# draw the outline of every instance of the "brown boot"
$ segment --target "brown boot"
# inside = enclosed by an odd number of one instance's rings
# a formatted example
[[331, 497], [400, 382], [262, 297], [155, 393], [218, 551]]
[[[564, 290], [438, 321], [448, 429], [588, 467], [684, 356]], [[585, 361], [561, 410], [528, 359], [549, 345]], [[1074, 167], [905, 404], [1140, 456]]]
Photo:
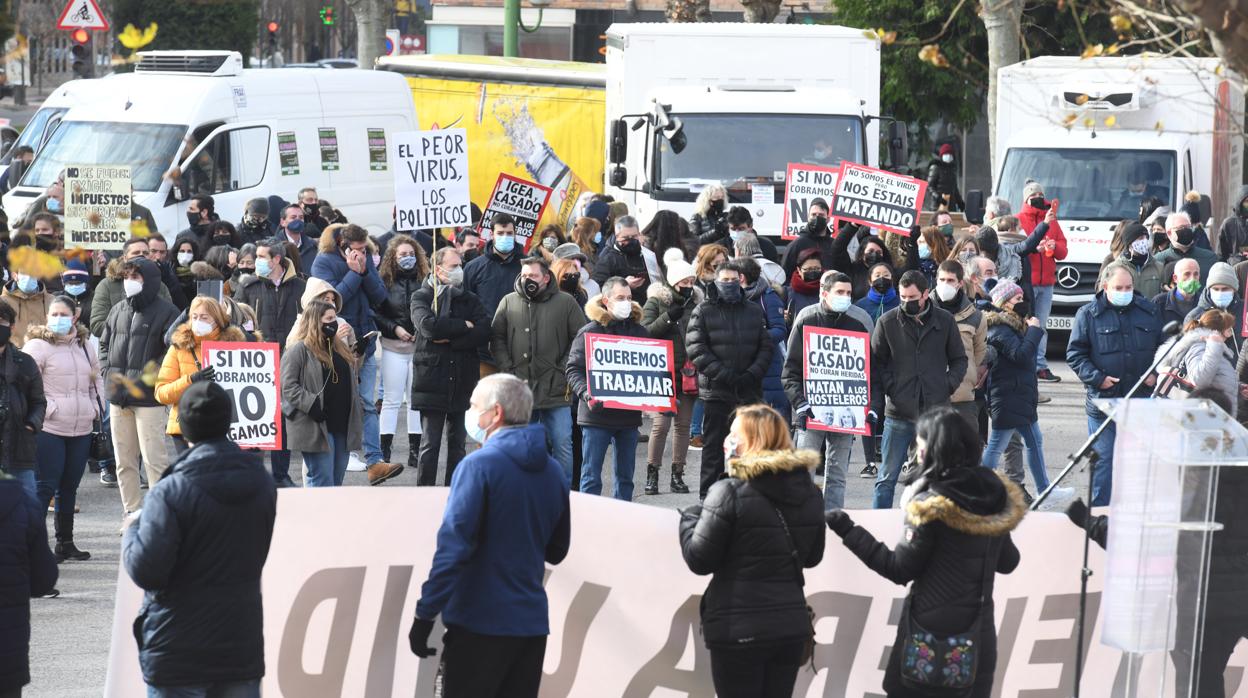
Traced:
[[404, 470], [404, 466], [400, 464], [383, 461], [379, 461], [367, 467], [367, 474], [370, 485], [378, 485], [397, 476]]

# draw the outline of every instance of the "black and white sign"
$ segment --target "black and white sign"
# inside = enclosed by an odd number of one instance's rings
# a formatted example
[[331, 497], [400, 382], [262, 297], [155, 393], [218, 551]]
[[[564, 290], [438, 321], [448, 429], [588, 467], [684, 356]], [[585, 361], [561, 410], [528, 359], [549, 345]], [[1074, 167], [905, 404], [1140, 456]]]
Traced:
[[808, 221], [810, 203], [816, 198], [821, 198], [826, 202], [831, 202], [835, 192], [840, 169], [815, 165], [790, 163], [787, 168], [783, 223], [781, 233], [782, 239], [789, 240], [795, 239], [805, 227]]
[[911, 227], [917, 223], [927, 186], [925, 181], [844, 161], [841, 169], [832, 206], [831, 216], [838, 219], [894, 232], [909, 237]]
[[870, 401], [870, 335], [864, 333], [805, 326], [803, 336], [803, 359], [806, 397], [814, 416], [807, 421], [807, 429], [866, 435], [870, 434], [866, 419]]
[[491, 236], [493, 217], [500, 213], [505, 213], [515, 218], [515, 236], [517, 240], [517, 246], [527, 252], [538, 224], [544, 212], [552, 192], [551, 188], [504, 173], [500, 173], [487, 207], [483, 212], [479, 227], [481, 237], [488, 240]]
[[131, 168], [127, 165], [71, 165], [66, 167], [63, 198], [64, 212], [65, 245], [67, 249], [79, 248], [114, 251], [123, 250], [125, 241], [131, 236], [132, 203]]
[[673, 343], [669, 340], [647, 339], [586, 332], [585, 337], [588, 391], [591, 398], [602, 401], [604, 406], [610, 408], [641, 411], [674, 411], [676, 407], [673, 365]]
[[230, 431], [230, 439], [241, 447], [265, 450], [277, 450], [281, 448], [282, 439], [281, 428], [279, 344], [273, 343], [224, 342], [203, 342], [204, 365], [215, 367], [215, 381], [229, 393], [234, 404], [234, 417]]
[[398, 231], [466, 226], [471, 224], [467, 144], [466, 130], [461, 128], [395, 133], [392, 140], [395, 183], [396, 225]]

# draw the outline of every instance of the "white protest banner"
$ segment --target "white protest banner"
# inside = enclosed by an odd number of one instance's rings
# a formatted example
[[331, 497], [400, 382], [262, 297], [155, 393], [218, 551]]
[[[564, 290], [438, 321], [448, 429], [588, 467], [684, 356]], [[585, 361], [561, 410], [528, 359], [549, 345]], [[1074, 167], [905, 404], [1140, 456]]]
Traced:
[[832, 206], [831, 216], [837, 219], [891, 231], [909, 237], [911, 226], [916, 225], [927, 186], [925, 181], [844, 161], [841, 169]]
[[[265, 696], [432, 696], [441, 652], [441, 627], [430, 638], [439, 655], [422, 660], [410, 653], [407, 635], [431, 562], [448, 490], [443, 488], [370, 488], [280, 489], [277, 518], [262, 581], [266, 672], [262, 688]], [[564, 562], [547, 568], [550, 630], [540, 696], [548, 698], [683, 696], [713, 698], [710, 661], [699, 630], [699, 602], [710, 578], [692, 575], [682, 558], [677, 535], [679, 515], [673, 510], [572, 492], [572, 546]], [[1082, 532], [1059, 513], [1030, 513], [1011, 536], [1022, 556], [1013, 574], [996, 576], [994, 594], [998, 649], [994, 696], [1071, 696], [1074, 682], [1075, 638], [1083, 544]], [[891, 584], [868, 569], [830, 532], [821, 564], [805, 572], [807, 600], [816, 614], [814, 667], [800, 670], [793, 696], [880, 698], [883, 661], [894, 641], [904, 587]], [[1090, 554], [1087, 660], [1082, 695], [1093, 697], [1129, 696], [1127, 680], [1139, 678], [1137, 697], [1160, 698], [1166, 694], [1148, 689], [1150, 672], [1136, 678], [1126, 670], [1127, 656], [1100, 643], [1104, 552], [1094, 545]], [[105, 697], [140, 698], [144, 693], [132, 627], [144, 597], [122, 568], [119, 572]], [[903, 536], [901, 510], [850, 512], [855, 521], [891, 547]], [[1248, 643], [1240, 643], [1226, 676], [1243, 677]], [[385, 537], [361, 535], [361, 531], [411, 531], [400, 547]], [[1227, 696], [1248, 698], [1248, 681], [1241, 681]]]
[[669, 340], [661, 340], [592, 333], [585, 333], [585, 343], [588, 390], [590, 397], [602, 401], [605, 407], [628, 410], [669, 412], [675, 410], [673, 343]]
[[131, 233], [132, 202], [131, 169], [129, 165], [78, 165], [66, 166], [63, 197], [65, 248], [82, 248], [94, 250], [122, 250]]
[[537, 225], [545, 210], [553, 189], [504, 173], [500, 173], [488, 204], [482, 215], [479, 227], [480, 236], [487, 241], [491, 236], [493, 217], [500, 213], [506, 213], [515, 219], [515, 234], [517, 247], [528, 252]]
[[866, 419], [870, 401], [870, 336], [866, 333], [807, 326], [803, 328], [803, 363], [806, 398], [814, 416], [807, 421], [807, 428], [842, 433], [871, 435]]
[[785, 204], [781, 234], [782, 239], [789, 240], [795, 239], [806, 226], [811, 201], [816, 198], [822, 198], [825, 203], [830, 203], [834, 195], [840, 171], [836, 168], [794, 163], [788, 163], [785, 182]]
[[396, 229], [400, 231], [446, 227], [463, 227], [471, 224], [466, 130], [462, 128], [392, 133], [391, 147], [395, 181]]
[[202, 348], [204, 366], [215, 367], [215, 381], [229, 393], [234, 404], [234, 417], [230, 431], [230, 439], [243, 448], [257, 448], [263, 450], [277, 450], [281, 448], [282, 436], [279, 345], [275, 343], [205, 341]]

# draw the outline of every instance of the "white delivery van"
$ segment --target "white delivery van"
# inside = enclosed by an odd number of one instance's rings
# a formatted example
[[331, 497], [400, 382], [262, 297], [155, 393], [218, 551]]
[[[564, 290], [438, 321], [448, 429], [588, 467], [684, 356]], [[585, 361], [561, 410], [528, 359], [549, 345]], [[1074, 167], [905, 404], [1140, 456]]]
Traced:
[[698, 193], [710, 182], [726, 186], [730, 203], [748, 206], [759, 234], [780, 235], [786, 168], [789, 162], [837, 166], [844, 160], [877, 166], [880, 77], [880, 43], [860, 29], [836, 26], [732, 23], [640, 23], [612, 25], [607, 32], [606, 154], [609, 165], [607, 193], [626, 202], [643, 222], [662, 208], [690, 217]]
[[1145, 196], [1155, 196], [1177, 211], [1186, 193], [1194, 189], [1209, 199], [1201, 204], [1213, 244], [1222, 218], [1229, 214], [1243, 177], [1244, 86], [1242, 77], [1222, 67], [1218, 59], [1143, 56], [1088, 58], [1042, 57], [1001, 68], [998, 79], [994, 191], [1017, 211], [1022, 204], [1022, 190], [1028, 178], [1042, 182], [1047, 197], [1060, 199], [1059, 215], [1069, 255], [1057, 266], [1054, 303], [1048, 330], [1071, 330], [1076, 309], [1093, 299], [1098, 268], [1109, 251], [1113, 231], [1121, 220], [1138, 217], [1141, 197], [1127, 190], [1132, 177], [1146, 178]]
[[74, 163], [130, 164], [136, 202], [151, 209], [161, 233], [169, 239], [188, 226], [186, 211], [191, 196], [211, 194], [220, 218], [238, 224], [247, 200], [276, 195], [290, 202], [301, 188], [310, 186], [352, 220], [377, 235], [391, 228], [393, 199], [393, 165], [385, 154], [392, 133], [417, 129], [409, 86], [401, 75], [381, 71], [308, 69], [244, 70], [240, 53], [219, 51], [143, 51], [134, 72], [90, 80], [74, 80], [56, 89], [31, 120], [30, 144], [39, 150], [17, 186], [2, 197], [7, 213], [21, 212], [53, 182], [63, 167]]

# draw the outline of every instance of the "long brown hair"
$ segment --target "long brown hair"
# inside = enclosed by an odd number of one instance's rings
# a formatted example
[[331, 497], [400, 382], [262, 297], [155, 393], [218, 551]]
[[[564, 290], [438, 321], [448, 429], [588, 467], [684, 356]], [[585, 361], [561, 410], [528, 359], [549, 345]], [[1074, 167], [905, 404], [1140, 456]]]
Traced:
[[714, 260], [719, 254], [723, 254], [726, 260], [731, 257], [726, 247], [716, 244], [708, 244], [700, 248], [695, 259], [695, 273], [698, 280], [703, 280], [707, 278], [713, 278], [715, 274], [712, 264]]
[[1196, 319], [1191, 321], [1187, 322], [1184, 328], [1185, 333], [1198, 328], [1202, 328], [1212, 330], [1220, 333], [1224, 333], [1235, 326], [1235, 319], [1233, 315], [1225, 311], [1217, 309], [1211, 309], [1206, 311]]
[[585, 294], [580, 274], [576, 264], [573, 260], [564, 258], [553, 261], [550, 268], [552, 278], [552, 282], [558, 286], [564, 275], [571, 274], [575, 274], [577, 281], [577, 290]]
[[950, 249], [940, 228], [935, 226], [928, 226], [921, 229], [921, 233], [923, 240], [927, 243], [930, 253], [930, 259], [937, 264], [941, 263], [949, 257]]
[[327, 368], [332, 368], [332, 360], [330, 354], [330, 345], [350, 365], [355, 361], [350, 350], [339, 337], [325, 338], [321, 328], [321, 319], [327, 310], [336, 310], [334, 305], [321, 300], [313, 300], [307, 305], [296, 326], [295, 341], [303, 343], [318, 361]]
[[401, 272], [398, 262], [398, 249], [401, 245], [408, 244], [415, 250], [417, 262], [417, 281], [422, 283], [429, 273], [429, 266], [428, 259], [423, 249], [410, 235], [396, 235], [388, 243], [378, 271], [379, 275], [387, 287], [391, 285]]
[[596, 219], [583, 216], [576, 220], [571, 232], [571, 239], [590, 260], [596, 259], [597, 247], [593, 241], [594, 235], [600, 231], [601, 223]]
[[745, 406], [737, 409], [735, 418], [743, 441], [739, 445], [740, 455], [763, 451], [776, 451], [789, 450], [793, 448], [786, 420], [771, 406], [762, 403]]

